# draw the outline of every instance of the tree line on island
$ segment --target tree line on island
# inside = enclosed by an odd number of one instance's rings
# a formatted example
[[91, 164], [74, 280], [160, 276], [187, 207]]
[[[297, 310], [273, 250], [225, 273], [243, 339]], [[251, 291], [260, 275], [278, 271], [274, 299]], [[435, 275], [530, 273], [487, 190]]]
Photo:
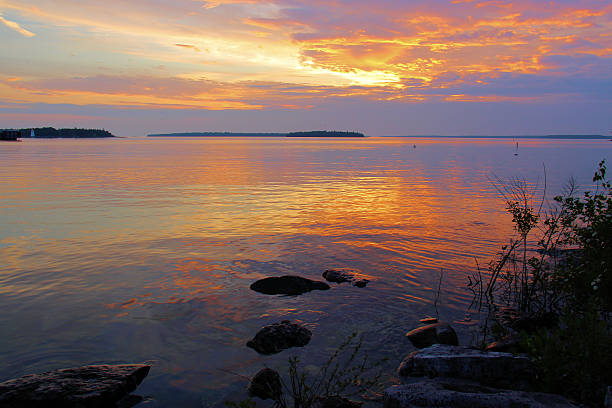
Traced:
[[225, 137], [229, 136], [240, 137], [366, 137], [363, 133], [351, 131], [336, 131], [322, 130], [320, 131], [304, 131], [280, 133], [270, 132], [193, 132], [171, 133], [148, 134], [149, 137]]
[[39, 138], [100, 138], [117, 137], [105, 129], [64, 128], [56, 129], [52, 127], [42, 127], [40, 128], [5, 129], [0, 129], [0, 132], [5, 133], [12, 133], [16, 132], [19, 134], [18, 138], [32, 138], [30, 137]]

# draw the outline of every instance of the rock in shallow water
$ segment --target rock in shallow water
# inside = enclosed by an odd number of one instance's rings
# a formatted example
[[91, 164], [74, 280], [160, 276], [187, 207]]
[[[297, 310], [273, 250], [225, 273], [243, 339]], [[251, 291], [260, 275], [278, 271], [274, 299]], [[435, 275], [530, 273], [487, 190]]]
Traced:
[[553, 394], [535, 393], [520, 391], [501, 390], [483, 386], [473, 382], [448, 378], [440, 379], [439, 378], [410, 384], [392, 386], [385, 390], [383, 399], [385, 408], [415, 408], [419, 407], [446, 408], [577, 408], [564, 398]]
[[406, 336], [416, 348], [424, 348], [429, 347], [435, 344], [458, 345], [458, 339], [455, 331], [451, 326], [442, 322], [431, 324], [413, 330], [407, 333]]
[[125, 365], [95, 365], [63, 369], [37, 374], [29, 375], [0, 383], [0, 407], [23, 408], [37, 407], [88, 408], [103, 408], [114, 407], [118, 401], [135, 389], [149, 373], [150, 365], [135, 364]]
[[330, 289], [330, 286], [323, 282], [311, 280], [303, 277], [287, 275], [288, 276], [276, 277], [270, 277], [259, 280], [250, 285], [250, 289], [260, 293], [271, 295], [281, 294], [288, 295], [299, 295], [314, 290], [326, 290]]
[[356, 270], [344, 268], [338, 268], [334, 269], [329, 269], [324, 271], [322, 275], [327, 281], [337, 283], [339, 284], [344, 282], [348, 282], [353, 284], [354, 286], [362, 288], [366, 286], [369, 281], [366, 276], [362, 274]]
[[279, 372], [269, 368], [263, 368], [252, 378], [249, 384], [248, 389], [250, 395], [263, 399], [271, 399], [277, 401], [281, 397], [282, 389]]
[[264, 327], [257, 333], [253, 339], [247, 342], [247, 346], [262, 354], [275, 354], [285, 349], [293, 347], [302, 347], [309, 343], [312, 333], [307, 328], [303, 327], [296, 323], [286, 320], [279, 323], [272, 324]]
[[452, 346], [438, 344], [412, 353], [403, 360], [398, 370], [399, 375], [405, 377], [447, 377], [467, 379], [479, 382], [483, 384], [501, 388], [520, 389], [527, 389], [532, 382], [534, 374], [534, 365], [526, 356], [497, 352], [486, 352], [466, 347]]

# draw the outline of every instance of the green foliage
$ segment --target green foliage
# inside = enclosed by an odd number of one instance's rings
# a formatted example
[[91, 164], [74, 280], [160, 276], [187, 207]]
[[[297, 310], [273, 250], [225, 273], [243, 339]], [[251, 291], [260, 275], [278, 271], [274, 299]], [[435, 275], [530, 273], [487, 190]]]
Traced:
[[551, 330], [540, 329], [534, 334], [523, 333], [522, 346], [527, 351], [538, 367], [538, 379], [543, 391], [562, 394], [579, 401], [600, 405], [604, 399], [606, 386], [612, 383], [612, 341], [605, 321], [601, 320], [597, 313], [591, 312], [584, 314], [576, 314], [568, 313], [563, 316], [561, 326]]
[[570, 256], [562, 267], [557, 269], [554, 277], [560, 291], [566, 295], [566, 301], [573, 307], [583, 308], [587, 305], [603, 312], [612, 312], [612, 191], [610, 182], [606, 178], [606, 161], [602, 161], [592, 180], [597, 183], [597, 190], [593, 193], [587, 191], [582, 199], [571, 197], [556, 197], [554, 201], [559, 202], [563, 209], [562, 225], [565, 229], [564, 244], [573, 246], [579, 249], [576, 254]]
[[[576, 198], [574, 185], [570, 184], [565, 194], [556, 197], [551, 205], [543, 210], [544, 198], [537, 211], [525, 182], [512, 182], [500, 189], [506, 200], [506, 207], [512, 218], [517, 235], [489, 265], [487, 285], [483, 284], [483, 273], [473, 274], [468, 285], [474, 292], [480, 307], [484, 304], [496, 319], [491, 328], [487, 318], [482, 328], [484, 343], [489, 336], [500, 337], [517, 329], [516, 321], [523, 320], [523, 327], [531, 327], [528, 332], [522, 332], [522, 345], [539, 367], [539, 385], [546, 391], [560, 393], [583, 402], [602, 403], [604, 386], [612, 384], [612, 342], [610, 321], [612, 310], [612, 189], [606, 175], [606, 163], [602, 161], [594, 175], [595, 190]], [[511, 319], [497, 318], [497, 312], [503, 304], [516, 315]], [[544, 328], [545, 317], [558, 316], [558, 323]], [[540, 322], [540, 327], [533, 331], [533, 324], [525, 325], [527, 321]]]

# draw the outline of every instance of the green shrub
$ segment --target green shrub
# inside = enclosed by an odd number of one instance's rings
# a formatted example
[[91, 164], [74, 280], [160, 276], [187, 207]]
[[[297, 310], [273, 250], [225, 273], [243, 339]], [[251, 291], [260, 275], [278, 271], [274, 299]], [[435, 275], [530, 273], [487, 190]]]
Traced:
[[[506, 200], [507, 211], [511, 214], [517, 235], [489, 265], [488, 283], [481, 272], [470, 277], [469, 287], [474, 291], [480, 307], [484, 304], [495, 315], [502, 305], [511, 308], [519, 320], [540, 322], [540, 327], [522, 333], [523, 345], [537, 365], [539, 386], [545, 391], [561, 393], [582, 402], [602, 404], [604, 386], [612, 384], [612, 342], [610, 321], [612, 310], [612, 189], [606, 175], [606, 163], [602, 161], [594, 175], [595, 192], [586, 192], [580, 197], [574, 196], [575, 188], [571, 183], [565, 195], [555, 197], [553, 206], [543, 210], [544, 199], [537, 210], [526, 183], [513, 182], [500, 189]], [[505, 335], [517, 327], [516, 322], [497, 319], [490, 328], [487, 318], [482, 328], [483, 338]], [[545, 327], [541, 324], [543, 316], [558, 323]], [[536, 249], [530, 249], [529, 243], [535, 243]]]
[[542, 391], [562, 394], [579, 401], [600, 405], [604, 401], [606, 386], [612, 384], [612, 341], [606, 324], [595, 311], [584, 314], [566, 313], [562, 318], [560, 327], [549, 330], [541, 329], [530, 335], [523, 333], [522, 346], [526, 349], [538, 368], [538, 383]]

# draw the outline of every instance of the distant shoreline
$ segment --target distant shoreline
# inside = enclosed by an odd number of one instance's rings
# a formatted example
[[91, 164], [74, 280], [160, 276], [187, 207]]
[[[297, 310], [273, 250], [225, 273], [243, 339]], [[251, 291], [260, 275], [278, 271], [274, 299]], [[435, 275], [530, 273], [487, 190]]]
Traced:
[[299, 132], [285, 132], [281, 133], [271, 132], [190, 132], [170, 133], [148, 134], [147, 137], [365, 137], [364, 133], [345, 131], [301, 131]]
[[[368, 137], [360, 133], [354, 132], [328, 132], [328, 134], [322, 134], [318, 132], [301, 132], [279, 133], [265, 132], [267, 133], [247, 132], [197, 132], [175, 133], [148, 134], [147, 137], [284, 137]], [[371, 137], [388, 137], [411, 138], [448, 139], [450, 138], [471, 139], [537, 139], [560, 140], [612, 140], [612, 136], [598, 135], [594, 134], [588, 135], [575, 134], [577, 135], [563, 134], [558, 135], [529, 135], [511, 136], [489, 135], [455, 135], [451, 136], [445, 135], [429, 135], [375, 136]], [[354, 133], [357, 135], [342, 135], [342, 133]]]
[[529, 135], [511, 136], [489, 135], [456, 135], [452, 136], [434, 135], [425, 135], [403, 136], [379, 136], [382, 137], [394, 137], [417, 138], [463, 138], [470, 139], [468, 138], [477, 139], [552, 139], [561, 140], [565, 139], [570, 140], [604, 140], [611, 139], [612, 136], [598, 135]]
[[21, 139], [30, 138], [50, 139], [55, 138], [114, 138], [118, 137], [108, 131], [103, 129], [68, 128], [64, 128], [56, 129], [52, 127], [44, 127], [40, 128], [32, 128], [10, 129], [0, 129], [0, 131], [17, 133]]

